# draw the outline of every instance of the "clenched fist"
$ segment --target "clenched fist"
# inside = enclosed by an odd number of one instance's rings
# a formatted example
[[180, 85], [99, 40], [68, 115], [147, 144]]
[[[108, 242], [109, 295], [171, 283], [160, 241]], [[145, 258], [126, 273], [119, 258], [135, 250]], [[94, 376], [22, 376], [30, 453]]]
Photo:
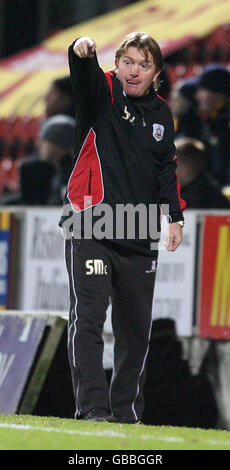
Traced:
[[166, 237], [165, 241], [165, 245], [168, 251], [175, 251], [182, 241], [183, 237], [183, 230], [181, 226], [177, 223], [172, 223], [168, 225], [168, 234]]
[[75, 41], [75, 43], [73, 49], [76, 55], [80, 58], [92, 58], [94, 55], [96, 48], [96, 44], [93, 39], [92, 39], [89, 37], [82, 37]]

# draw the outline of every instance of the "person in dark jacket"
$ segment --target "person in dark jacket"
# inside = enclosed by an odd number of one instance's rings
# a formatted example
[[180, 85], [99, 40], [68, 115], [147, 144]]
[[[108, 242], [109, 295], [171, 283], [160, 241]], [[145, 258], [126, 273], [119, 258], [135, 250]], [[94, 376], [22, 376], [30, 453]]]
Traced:
[[59, 205], [63, 204], [65, 194], [68, 181], [73, 165], [73, 151], [75, 127], [76, 123], [74, 119], [66, 115], [57, 115], [49, 118], [44, 121], [41, 126], [38, 142], [39, 158], [33, 157], [25, 159], [22, 163], [19, 169], [19, 173], [20, 189], [18, 193], [1, 199], [1, 204], [6, 205]]
[[38, 144], [40, 159], [28, 160], [23, 163], [20, 169], [20, 181], [23, 203], [29, 205], [59, 205], [63, 203], [64, 198], [68, 181], [71, 171], [73, 163], [73, 152], [75, 125], [75, 120], [69, 116], [60, 114], [46, 119], [41, 126]]
[[47, 118], [59, 114], [64, 114], [69, 116], [75, 118], [75, 110], [72, 87], [70, 78], [68, 75], [56, 79], [52, 81], [48, 90], [45, 97], [45, 114]]
[[[158, 253], [159, 230], [149, 230], [151, 224], [158, 228], [161, 208], [167, 213], [169, 223], [169, 235], [166, 243], [168, 251], [174, 251], [182, 241], [183, 211], [185, 204], [180, 197], [177, 177], [172, 116], [166, 103], [156, 93], [158, 75], [162, 68], [162, 56], [159, 46], [154, 39], [144, 33], [133, 33], [127, 36], [116, 52], [114, 70], [105, 74], [99, 66], [96, 54], [96, 45], [93, 39], [86, 37], [77, 39], [69, 48], [70, 71], [77, 105], [78, 124], [75, 142], [75, 163], [69, 180], [61, 222], [66, 240], [65, 253], [70, 286], [70, 306], [68, 350], [73, 382], [77, 419], [135, 423], [141, 419], [144, 405], [143, 388], [145, 377], [145, 366], [148, 350], [152, 319], [152, 304]], [[112, 305], [112, 322], [114, 337], [114, 369], [109, 391], [102, 363], [103, 347], [102, 332], [110, 298]], [[150, 214], [150, 206], [156, 208], [155, 215]]]
[[207, 167], [222, 187], [230, 184], [230, 72], [226, 67], [220, 64], [210, 64], [204, 68], [197, 81], [197, 89], [195, 96], [198, 106], [198, 111], [202, 122], [200, 139], [206, 144], [208, 151]]
[[178, 158], [178, 167], [177, 171], [179, 180], [181, 185], [181, 195], [186, 200], [187, 208], [196, 209], [230, 209], [230, 204], [227, 198], [223, 194], [217, 180], [213, 176], [206, 168], [207, 155], [205, 145], [196, 139], [183, 137], [175, 140], [176, 148], [176, 154]]
[[201, 133], [202, 123], [197, 111], [197, 104], [195, 99], [195, 95], [197, 88], [197, 78], [190, 78], [185, 80], [177, 82], [177, 83], [173, 88], [170, 95], [169, 104], [172, 114], [174, 122], [175, 137], [190, 137], [200, 139]]

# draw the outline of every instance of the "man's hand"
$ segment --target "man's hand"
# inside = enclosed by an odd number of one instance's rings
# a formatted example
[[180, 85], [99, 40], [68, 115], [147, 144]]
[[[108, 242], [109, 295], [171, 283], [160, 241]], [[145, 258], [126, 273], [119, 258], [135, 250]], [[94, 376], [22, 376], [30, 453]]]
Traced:
[[168, 233], [165, 240], [165, 245], [168, 251], [175, 251], [182, 241], [183, 237], [182, 230], [183, 232], [183, 228], [177, 223], [172, 223], [168, 225]]
[[96, 49], [96, 45], [94, 41], [94, 40], [89, 37], [80, 37], [75, 43], [73, 49], [76, 55], [80, 58], [92, 58], [94, 55]]

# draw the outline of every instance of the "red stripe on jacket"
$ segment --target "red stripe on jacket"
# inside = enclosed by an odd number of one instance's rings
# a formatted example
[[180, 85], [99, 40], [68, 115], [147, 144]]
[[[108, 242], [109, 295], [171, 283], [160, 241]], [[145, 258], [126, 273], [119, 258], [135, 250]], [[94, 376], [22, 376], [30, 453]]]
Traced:
[[84, 143], [69, 180], [67, 194], [74, 210], [78, 212], [102, 202], [104, 195], [102, 176], [100, 163], [95, 141], [96, 137], [94, 131], [91, 129]]

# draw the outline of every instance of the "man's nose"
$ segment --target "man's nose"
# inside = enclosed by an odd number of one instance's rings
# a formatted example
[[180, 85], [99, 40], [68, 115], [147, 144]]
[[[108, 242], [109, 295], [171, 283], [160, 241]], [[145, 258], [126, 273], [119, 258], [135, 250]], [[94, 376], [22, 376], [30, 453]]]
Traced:
[[131, 75], [134, 76], [138, 76], [139, 71], [138, 66], [137, 64], [133, 64], [131, 68]]

